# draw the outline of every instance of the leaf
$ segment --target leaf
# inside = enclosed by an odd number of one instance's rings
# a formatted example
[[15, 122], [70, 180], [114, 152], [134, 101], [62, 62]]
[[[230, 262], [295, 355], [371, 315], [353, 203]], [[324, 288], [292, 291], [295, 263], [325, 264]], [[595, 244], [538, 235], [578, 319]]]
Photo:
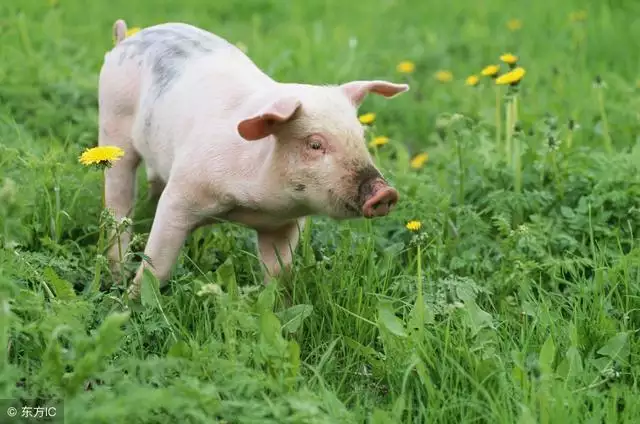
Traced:
[[225, 288], [231, 299], [235, 300], [238, 296], [238, 290], [237, 283], [233, 261], [232, 257], [229, 256], [224, 263], [219, 266], [215, 272], [217, 281], [221, 286]]
[[59, 277], [55, 271], [50, 267], [46, 267], [43, 272], [44, 276], [53, 287], [56, 295], [58, 299], [65, 300], [70, 300], [76, 298], [76, 294], [71, 283]]
[[284, 330], [290, 333], [295, 333], [299, 328], [304, 320], [312, 314], [313, 309], [313, 305], [303, 304], [299, 304], [301, 305], [296, 305], [281, 311], [277, 314], [283, 324], [283, 330]]
[[269, 284], [261, 291], [256, 302], [256, 307], [258, 312], [273, 311], [275, 300], [275, 284]]
[[287, 348], [290, 365], [290, 377], [297, 377], [299, 373], [301, 361], [300, 358], [300, 345], [294, 340], [290, 340], [288, 344]]
[[160, 306], [160, 300], [159, 283], [157, 279], [151, 272], [148, 268], [144, 267], [143, 274], [141, 282], [141, 304], [145, 307], [149, 307], [156, 308]]
[[560, 211], [564, 218], [572, 219], [575, 218], [575, 214], [573, 210], [570, 208], [566, 206], [561, 206]]
[[347, 336], [343, 336], [344, 342], [351, 348], [359, 352], [365, 356], [370, 360], [377, 360], [383, 357], [383, 354], [377, 351], [369, 346], [365, 346], [353, 339]]
[[393, 312], [390, 305], [387, 303], [381, 303], [378, 308], [378, 318], [377, 323], [393, 334], [400, 337], [406, 337], [407, 334], [404, 328], [403, 323]]
[[556, 372], [564, 379], [566, 379], [580, 375], [583, 371], [583, 366], [582, 359], [580, 353], [578, 349], [572, 346], [567, 351], [565, 357], [562, 361], [558, 366]]
[[552, 366], [554, 361], [556, 349], [555, 344], [551, 335], [549, 335], [542, 346], [539, 356], [539, 364], [541, 368], [544, 373], [551, 373], [553, 370]]
[[520, 405], [521, 413], [518, 419], [517, 424], [537, 424], [537, 421], [530, 410], [526, 405], [522, 404]]
[[471, 330], [474, 336], [478, 334], [483, 328], [493, 328], [492, 316], [487, 312], [483, 310], [473, 301], [467, 301], [464, 305], [467, 312], [467, 325]]
[[100, 352], [104, 356], [116, 351], [118, 347], [118, 345], [124, 334], [122, 327], [129, 319], [131, 313], [127, 312], [113, 312], [104, 319], [97, 331], [96, 340], [96, 347]]
[[262, 339], [270, 345], [275, 346], [281, 341], [281, 334], [280, 336], [281, 326], [280, 321], [276, 315], [269, 311], [264, 311], [260, 317], [260, 335]]
[[599, 373], [603, 373], [608, 369], [611, 367], [611, 361], [609, 358], [605, 357], [601, 357], [594, 359], [590, 362], [595, 366]]
[[630, 352], [628, 341], [628, 332], [620, 332], [609, 339], [604, 346], [599, 349], [597, 353], [604, 356], [616, 361], [626, 361], [627, 358]]
[[389, 413], [381, 409], [375, 407], [374, 411], [371, 416], [369, 422], [371, 424], [390, 424], [395, 422], [392, 417]]
[[187, 359], [191, 357], [191, 349], [189, 345], [183, 340], [179, 340], [174, 343], [168, 351], [167, 356], [171, 357], [180, 358], [187, 358]]

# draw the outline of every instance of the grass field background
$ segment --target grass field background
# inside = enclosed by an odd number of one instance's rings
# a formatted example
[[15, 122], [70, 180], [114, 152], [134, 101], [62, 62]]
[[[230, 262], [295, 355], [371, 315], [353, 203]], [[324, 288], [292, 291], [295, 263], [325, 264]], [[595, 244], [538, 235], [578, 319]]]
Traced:
[[[0, 358], [0, 397], [64, 401], [66, 423], [604, 423], [640, 423], [640, 344], [637, 333], [640, 323], [640, 148], [640, 3], [634, 1], [515, 2], [511, 1], [420, 1], [141, 0], [137, 1], [5, 0], [0, 6]], [[168, 294], [145, 291], [143, 308], [129, 309], [116, 286], [110, 291], [89, 290], [103, 261], [97, 251], [102, 174], [78, 164], [78, 155], [97, 141], [97, 78], [104, 54], [112, 45], [111, 24], [120, 17], [138, 28], [172, 20], [191, 23], [246, 46], [248, 55], [272, 77], [287, 82], [338, 83], [354, 79], [385, 79], [411, 83], [411, 92], [390, 101], [370, 96], [360, 110], [377, 114], [367, 137], [386, 136], [389, 142], [371, 149], [380, 167], [400, 192], [401, 202], [389, 217], [372, 221], [334, 222], [318, 217], [306, 231], [296, 256], [293, 307], [283, 307], [274, 284], [263, 289], [252, 231], [230, 224], [195, 232], [182, 251]], [[518, 91], [518, 129], [513, 146], [520, 146], [519, 162], [505, 154], [505, 86], [499, 89], [501, 137], [496, 138], [496, 86], [488, 76], [472, 87], [465, 80], [509, 51], [527, 71]], [[153, 216], [153, 205], [140, 201], [135, 218], [136, 248], [141, 251]], [[426, 152], [430, 158], [419, 168], [410, 167], [411, 157]], [[416, 66], [412, 73], [398, 73], [397, 64], [409, 60]], [[412, 219], [422, 223], [418, 232], [405, 228]], [[141, 174], [139, 199], [146, 191]]]

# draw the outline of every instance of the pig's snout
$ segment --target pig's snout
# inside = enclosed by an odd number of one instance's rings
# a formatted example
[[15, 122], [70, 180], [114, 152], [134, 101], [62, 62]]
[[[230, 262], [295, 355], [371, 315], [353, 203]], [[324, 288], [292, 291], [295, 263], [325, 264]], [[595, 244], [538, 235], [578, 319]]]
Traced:
[[392, 208], [397, 204], [399, 196], [397, 191], [380, 179], [377, 179], [372, 182], [365, 183], [366, 189], [365, 200], [362, 209], [363, 216], [367, 218], [382, 217], [388, 215]]

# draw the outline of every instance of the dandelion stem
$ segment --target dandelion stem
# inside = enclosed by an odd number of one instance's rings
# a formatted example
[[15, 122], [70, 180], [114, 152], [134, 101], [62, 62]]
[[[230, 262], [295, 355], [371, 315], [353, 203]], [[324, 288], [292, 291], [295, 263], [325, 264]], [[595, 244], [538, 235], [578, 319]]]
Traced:
[[[522, 178], [521, 149], [520, 138], [517, 136], [513, 138], [513, 154], [514, 176], [514, 188], [516, 193], [520, 193], [522, 189]], [[517, 121], [518, 111], [517, 107], [518, 105], [518, 99], [517, 94], [514, 94], [510, 102], [511, 108], [511, 115], [510, 132], [513, 136], [515, 125]]]
[[455, 136], [458, 160], [459, 166], [459, 203], [461, 206], [464, 202], [464, 190], [465, 170], [463, 162], [463, 156], [462, 147], [459, 138]]
[[569, 150], [571, 150], [573, 139], [573, 131], [569, 131], [569, 134], [567, 136], [567, 146]]
[[512, 118], [511, 99], [507, 99], [505, 106], [505, 148], [505, 154], [508, 166], [512, 164]]
[[501, 103], [500, 88], [496, 86], [495, 88], [496, 94], [496, 107], [495, 111], [496, 129], [496, 146], [500, 145], [502, 140], [501, 137], [502, 137], [501, 108]]
[[605, 109], [604, 100], [604, 94], [602, 85], [597, 87], [598, 93], [598, 101], [602, 120], [602, 124], [603, 128], [602, 128], [605, 140], [605, 146], [607, 153], [611, 154], [613, 151], [612, 142], [609, 131], [608, 121]]
[[418, 315], [420, 326], [424, 325], [424, 310], [423, 291], [422, 276], [421, 253], [421, 245], [422, 244], [418, 243], [417, 248], [417, 293], [416, 308], [418, 308]]
[[[94, 293], [100, 286], [101, 271], [102, 265], [100, 257], [103, 253], [104, 236], [103, 235], [104, 229], [104, 225], [103, 219], [104, 215], [102, 212], [100, 215], [100, 220], [98, 229], [99, 235], [96, 258], [94, 274], [94, 278], [89, 289], [90, 294]], [[102, 211], [104, 211], [106, 203], [106, 180], [105, 176], [106, 170], [103, 170], [103, 175], [102, 192], [101, 196], [102, 200]]]

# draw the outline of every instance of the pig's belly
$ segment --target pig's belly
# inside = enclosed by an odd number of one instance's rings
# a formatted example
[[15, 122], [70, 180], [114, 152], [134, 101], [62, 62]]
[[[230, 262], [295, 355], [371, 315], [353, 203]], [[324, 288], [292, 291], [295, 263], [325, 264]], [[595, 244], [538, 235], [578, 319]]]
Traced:
[[224, 221], [228, 221], [238, 223], [257, 230], [275, 230], [305, 215], [299, 212], [293, 211], [287, 211], [281, 214], [277, 214], [254, 210], [246, 208], [238, 207], [225, 214], [225, 215], [219, 218]]

